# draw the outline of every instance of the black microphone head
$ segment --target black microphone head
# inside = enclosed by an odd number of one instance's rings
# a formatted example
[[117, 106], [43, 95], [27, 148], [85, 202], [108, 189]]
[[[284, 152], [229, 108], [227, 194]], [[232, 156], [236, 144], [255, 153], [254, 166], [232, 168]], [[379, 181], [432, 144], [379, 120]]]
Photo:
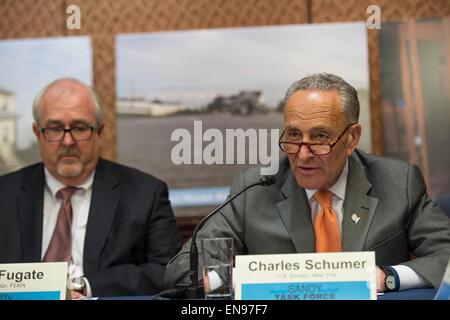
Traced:
[[273, 175], [267, 175], [260, 179], [260, 185], [265, 186], [269, 186], [275, 183], [276, 181], [276, 177]]

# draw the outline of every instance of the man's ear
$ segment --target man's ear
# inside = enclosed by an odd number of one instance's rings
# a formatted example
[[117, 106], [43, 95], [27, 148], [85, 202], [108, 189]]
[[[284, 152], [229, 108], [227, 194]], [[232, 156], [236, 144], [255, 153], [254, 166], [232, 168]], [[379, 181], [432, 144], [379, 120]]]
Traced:
[[351, 156], [354, 150], [357, 146], [360, 140], [362, 129], [361, 125], [358, 123], [354, 125], [349, 129], [349, 134], [347, 138], [347, 156]]
[[39, 138], [41, 134], [41, 132], [39, 126], [38, 127], [37, 123], [34, 122], [32, 126], [33, 130], [34, 133], [37, 138], [39, 139]]
[[105, 126], [105, 124], [101, 124], [98, 128], [97, 131], [99, 136], [102, 136]]

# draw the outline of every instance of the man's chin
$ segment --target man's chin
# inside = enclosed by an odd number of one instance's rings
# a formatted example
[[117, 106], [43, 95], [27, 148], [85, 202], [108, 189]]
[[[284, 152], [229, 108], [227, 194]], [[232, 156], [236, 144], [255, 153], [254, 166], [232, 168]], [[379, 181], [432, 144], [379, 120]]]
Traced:
[[298, 176], [297, 175], [296, 180], [299, 186], [305, 189], [312, 190], [320, 189], [321, 187], [321, 185], [318, 180], [313, 178], [314, 177], [308, 177]]
[[69, 178], [70, 177], [75, 177], [79, 176], [82, 172], [82, 166], [79, 164], [60, 164], [57, 169], [58, 173], [60, 176]]
[[79, 157], [78, 157], [74, 155], [65, 155], [67, 156], [62, 156], [58, 159], [59, 163], [66, 164], [72, 164], [79, 163], [80, 161]]

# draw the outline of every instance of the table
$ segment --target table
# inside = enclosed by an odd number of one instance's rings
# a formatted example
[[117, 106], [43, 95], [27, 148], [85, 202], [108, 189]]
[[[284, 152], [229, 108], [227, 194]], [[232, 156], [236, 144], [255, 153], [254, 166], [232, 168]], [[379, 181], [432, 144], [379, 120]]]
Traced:
[[[433, 300], [433, 299], [437, 292], [437, 289], [412, 289], [403, 291], [387, 293], [377, 296], [378, 300]], [[120, 296], [118, 297], [100, 297], [99, 300], [167, 300], [165, 299], [152, 296]], [[182, 301], [181, 299], [177, 301]]]
[[378, 300], [433, 300], [433, 299], [437, 292], [437, 289], [410, 289], [412, 290], [407, 290], [403, 291], [386, 293], [382, 295], [378, 296]]

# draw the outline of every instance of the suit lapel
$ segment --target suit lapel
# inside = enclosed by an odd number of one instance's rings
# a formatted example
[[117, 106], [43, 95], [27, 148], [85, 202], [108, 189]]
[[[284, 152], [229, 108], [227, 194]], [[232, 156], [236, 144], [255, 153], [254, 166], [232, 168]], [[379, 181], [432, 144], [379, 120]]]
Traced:
[[22, 189], [22, 192], [16, 196], [16, 201], [18, 212], [22, 253], [22, 262], [36, 262], [41, 261], [42, 240], [43, 218], [43, 205], [44, 187], [45, 183], [43, 166], [42, 164], [35, 167], [29, 176], [24, 174]]
[[112, 171], [107, 171], [105, 167], [106, 165], [104, 161], [100, 160], [97, 166], [93, 184], [92, 196], [91, 200], [86, 232], [84, 247], [84, 273], [95, 272], [99, 267], [99, 261], [102, 249], [105, 243], [111, 228], [116, 212], [120, 197], [119, 183], [115, 178]]
[[299, 187], [293, 175], [290, 172], [281, 190], [285, 197], [287, 198], [277, 203], [278, 212], [291, 238], [297, 253], [307, 253], [314, 252], [315, 249], [313, 228], [311, 218], [311, 212], [304, 189]]
[[373, 218], [376, 207], [377, 207], [378, 199], [371, 197], [367, 195], [372, 186], [365, 176], [361, 167], [353, 157], [349, 157], [349, 171], [345, 198], [343, 219], [342, 226], [342, 239], [343, 251], [361, 251], [363, 250], [369, 227]]

